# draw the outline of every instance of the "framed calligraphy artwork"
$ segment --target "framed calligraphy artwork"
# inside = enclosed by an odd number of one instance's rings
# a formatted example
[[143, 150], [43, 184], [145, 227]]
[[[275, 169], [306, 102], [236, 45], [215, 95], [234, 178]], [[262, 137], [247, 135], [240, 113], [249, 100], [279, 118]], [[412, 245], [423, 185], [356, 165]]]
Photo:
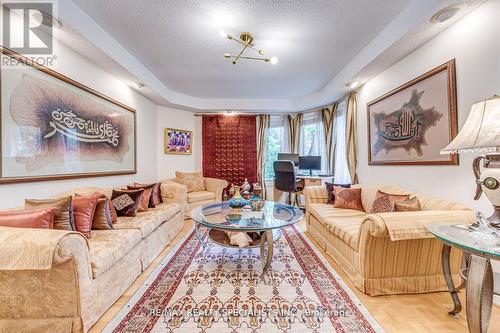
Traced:
[[457, 112], [455, 66], [456, 61], [452, 60], [440, 66], [372, 101], [367, 104], [368, 122], [368, 157], [369, 165], [459, 165], [458, 155], [441, 155], [439, 151], [450, 143], [457, 133]]
[[192, 131], [179, 129], [167, 128], [165, 130], [165, 135], [164, 150], [165, 154], [181, 154], [188, 155], [192, 154], [193, 136]]
[[1, 134], [0, 175], [0, 183], [10, 183], [131, 174], [136, 173], [136, 117], [135, 110], [71, 79], [48, 68], [39, 65], [22, 56], [7, 49], [2, 49], [1, 56], [2, 66], [0, 74], [1, 86], [1, 107], [0, 130]]

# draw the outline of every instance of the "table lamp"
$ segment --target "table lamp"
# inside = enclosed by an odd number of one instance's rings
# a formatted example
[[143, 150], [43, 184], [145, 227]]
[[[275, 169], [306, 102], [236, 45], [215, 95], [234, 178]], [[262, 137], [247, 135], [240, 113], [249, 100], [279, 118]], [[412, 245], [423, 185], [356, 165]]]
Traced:
[[[473, 104], [469, 115], [464, 125], [458, 134], [448, 146], [441, 150], [441, 154], [458, 153], [483, 153], [484, 155], [475, 158], [473, 162], [473, 170], [476, 180], [477, 187], [474, 199], [478, 200], [483, 192], [493, 206], [495, 212], [487, 220], [489, 226], [500, 230], [500, 119], [500, 96], [495, 95], [492, 98]], [[481, 161], [483, 168], [481, 172]]]

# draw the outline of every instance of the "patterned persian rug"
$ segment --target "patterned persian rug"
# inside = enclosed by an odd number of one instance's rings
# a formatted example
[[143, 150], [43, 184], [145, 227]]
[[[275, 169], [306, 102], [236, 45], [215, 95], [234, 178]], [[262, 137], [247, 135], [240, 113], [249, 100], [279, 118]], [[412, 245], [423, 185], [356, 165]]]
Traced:
[[203, 253], [193, 231], [181, 242], [169, 254], [130, 300], [108, 325], [103, 332], [218, 332], [382, 332], [383, 330], [322, 256], [295, 226], [282, 229], [283, 235], [275, 245], [274, 255], [270, 273], [270, 283], [266, 285], [260, 277], [261, 269], [259, 249], [232, 249], [209, 243]]

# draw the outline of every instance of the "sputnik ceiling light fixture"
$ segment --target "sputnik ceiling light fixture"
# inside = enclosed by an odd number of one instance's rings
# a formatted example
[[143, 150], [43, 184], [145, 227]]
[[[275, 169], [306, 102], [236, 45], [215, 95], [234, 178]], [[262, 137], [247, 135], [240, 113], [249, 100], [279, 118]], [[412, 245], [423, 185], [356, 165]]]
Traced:
[[242, 48], [238, 54], [239, 55], [232, 55], [229, 53], [224, 53], [224, 57], [227, 59], [232, 59], [232, 64], [234, 65], [241, 59], [250, 60], [254, 60], [267, 62], [275, 65], [278, 61], [277, 57], [273, 57], [269, 58], [265, 57], [260, 57], [244, 56], [243, 54], [248, 48], [256, 52], [260, 55], [264, 55], [264, 51], [259, 49], [255, 48], [253, 43], [254, 37], [248, 32], [242, 32], [238, 38], [236, 38], [222, 30], [220, 30], [219, 33], [221, 36], [230, 40], [234, 41], [242, 46]]

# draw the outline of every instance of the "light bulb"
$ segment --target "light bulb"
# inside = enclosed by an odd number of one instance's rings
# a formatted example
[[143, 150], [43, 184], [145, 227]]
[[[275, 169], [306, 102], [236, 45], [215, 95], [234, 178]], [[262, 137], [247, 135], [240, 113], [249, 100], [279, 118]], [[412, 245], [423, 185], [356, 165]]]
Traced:
[[360, 83], [359, 81], [354, 81], [348, 84], [348, 86], [352, 89], [354, 89], [358, 87]]
[[272, 64], [276, 64], [278, 62], [278, 58], [274, 56], [270, 58], [270, 63]]
[[227, 38], [228, 36], [228, 35], [225, 31], [221, 29], [220, 31], [219, 29], [219, 35], [224, 38]]

